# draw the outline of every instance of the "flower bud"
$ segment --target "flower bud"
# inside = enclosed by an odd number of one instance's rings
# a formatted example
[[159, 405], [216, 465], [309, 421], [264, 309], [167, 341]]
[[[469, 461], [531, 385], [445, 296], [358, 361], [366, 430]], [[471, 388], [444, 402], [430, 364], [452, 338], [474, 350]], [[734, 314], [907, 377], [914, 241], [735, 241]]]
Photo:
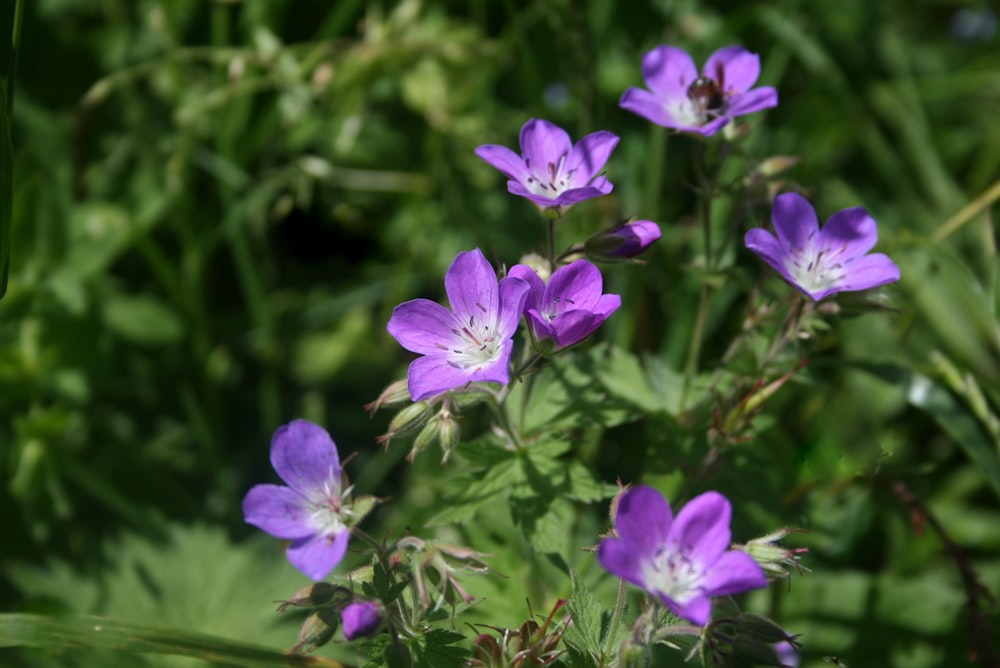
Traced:
[[587, 239], [584, 245], [585, 253], [590, 257], [598, 261], [619, 261], [635, 257], [641, 253], [649, 246], [661, 237], [660, 227], [654, 222], [646, 220], [639, 221], [627, 222], [599, 233]]
[[378, 601], [363, 600], [348, 604], [341, 612], [341, 620], [344, 637], [349, 640], [374, 634], [382, 624], [382, 611]]
[[417, 430], [425, 424], [432, 414], [429, 404], [425, 401], [419, 401], [405, 407], [394, 416], [390, 422], [387, 433], [380, 436], [375, 440], [379, 443], [387, 446], [392, 438]]
[[788, 575], [788, 567], [794, 567], [800, 571], [804, 568], [800, 565], [800, 554], [807, 553], [809, 548], [787, 548], [777, 543], [792, 533], [800, 533], [804, 530], [791, 528], [783, 528], [761, 537], [751, 540], [745, 545], [735, 547], [749, 554], [769, 576], [778, 577], [784, 577]]
[[335, 611], [330, 608], [319, 608], [307, 617], [299, 631], [299, 642], [287, 652], [291, 654], [307, 654], [324, 645], [331, 640], [337, 628], [339, 620]]
[[408, 389], [408, 382], [405, 378], [394, 382], [385, 388], [376, 400], [365, 405], [364, 409], [372, 415], [381, 408], [387, 408], [401, 405], [411, 400], [411, 396]]
[[324, 582], [317, 582], [306, 586], [297, 591], [289, 600], [281, 601], [277, 612], [284, 612], [288, 606], [303, 607], [309, 608], [324, 605], [332, 600], [338, 588], [331, 584]]
[[385, 664], [387, 668], [412, 668], [413, 664], [411, 652], [407, 646], [400, 642], [396, 641], [389, 644], [386, 648], [383, 656]]

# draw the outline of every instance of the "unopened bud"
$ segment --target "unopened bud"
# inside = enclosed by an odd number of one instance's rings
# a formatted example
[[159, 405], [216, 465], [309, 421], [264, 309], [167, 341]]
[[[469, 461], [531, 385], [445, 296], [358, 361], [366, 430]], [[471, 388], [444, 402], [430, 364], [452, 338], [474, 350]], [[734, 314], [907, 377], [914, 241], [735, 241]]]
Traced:
[[398, 412], [390, 422], [387, 433], [376, 439], [378, 443], [387, 445], [392, 438], [415, 431], [424, 425], [430, 417], [432, 412], [427, 401], [419, 401], [407, 406]]
[[364, 600], [351, 603], [341, 611], [341, 620], [344, 637], [349, 640], [361, 637], [373, 635], [381, 625], [383, 616], [381, 607], [378, 601]]
[[460, 439], [460, 427], [452, 412], [443, 409], [439, 415], [440, 423], [438, 439], [444, 454], [441, 463], [445, 463], [451, 453], [458, 444]]
[[783, 155], [779, 156], [773, 156], [761, 162], [754, 171], [765, 178], [771, 178], [787, 170], [801, 162], [802, 158], [798, 156], [792, 156]]
[[584, 249], [587, 256], [597, 261], [620, 261], [632, 258], [640, 254], [661, 237], [660, 227], [654, 222], [646, 220], [640, 220], [621, 224], [590, 237], [584, 244]]
[[411, 396], [408, 387], [408, 381], [405, 379], [393, 382], [385, 388], [376, 400], [365, 405], [364, 408], [371, 416], [380, 409], [392, 407], [403, 404], [411, 400]]
[[297, 591], [289, 600], [281, 601], [277, 612], [284, 612], [289, 606], [302, 607], [317, 607], [326, 604], [332, 600], [338, 588], [329, 583], [323, 582], [318, 582], [306, 586]]
[[649, 647], [630, 640], [622, 644], [620, 650], [621, 668], [649, 668], [651, 665], [651, 657]]
[[330, 608], [320, 608], [307, 617], [299, 632], [299, 642], [287, 652], [291, 654], [307, 654], [324, 645], [330, 641], [335, 633], [339, 620], [335, 611]]
[[411, 652], [407, 646], [400, 642], [396, 641], [389, 644], [386, 648], [383, 656], [385, 664], [387, 668], [412, 668], [413, 664]]
[[801, 572], [803, 567], [799, 564], [800, 554], [808, 553], [808, 548], [788, 548], [778, 544], [782, 540], [792, 533], [801, 533], [805, 530], [789, 528], [783, 528], [761, 537], [751, 540], [745, 545], [737, 547], [751, 556], [769, 576], [784, 577], [788, 575], [788, 567], [794, 567]]
[[531, 268], [539, 277], [543, 283], [547, 283], [550, 277], [552, 269], [549, 260], [536, 253], [528, 253], [520, 258], [519, 264], [525, 265]]

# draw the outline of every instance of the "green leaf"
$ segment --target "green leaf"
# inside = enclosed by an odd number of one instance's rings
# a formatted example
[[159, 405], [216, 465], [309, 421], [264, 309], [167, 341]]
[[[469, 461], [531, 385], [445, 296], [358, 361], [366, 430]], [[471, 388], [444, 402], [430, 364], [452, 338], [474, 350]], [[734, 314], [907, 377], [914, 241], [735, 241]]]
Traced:
[[463, 668], [465, 659], [469, 656], [470, 652], [463, 647], [454, 644], [464, 639], [464, 635], [443, 629], [433, 629], [419, 636], [414, 653], [414, 667], [419, 668]]
[[138, 344], [163, 346], [177, 343], [183, 335], [183, 323], [177, 315], [167, 304], [148, 294], [138, 296], [116, 295], [108, 298], [104, 306], [104, 319], [107, 326], [125, 339]]
[[332, 668], [344, 668], [344, 664], [334, 660], [317, 657], [289, 656], [271, 649], [205, 634], [128, 622], [106, 617], [92, 616], [69, 616], [51, 617], [34, 614], [0, 614], [0, 647], [28, 647], [62, 651], [85, 649], [181, 656], [195, 658], [220, 665], [264, 667], [275, 666], [316, 666]]
[[604, 643], [602, 629], [604, 627], [606, 614], [583, 583], [575, 570], [571, 570], [570, 574], [572, 585], [573, 593], [567, 604], [573, 623], [568, 627], [565, 638], [567, 644], [578, 648], [595, 659], [601, 656]]
[[8, 89], [7, 82], [3, 80], [0, 84], [0, 300], [6, 294], [9, 270], [13, 199], [13, 151], [11, 139], [11, 118], [8, 112]]
[[908, 395], [909, 402], [929, 414], [966, 454], [985, 477], [997, 496], [1000, 497], [1000, 458], [995, 447], [989, 440], [978, 422], [968, 409], [964, 406], [949, 392], [926, 376], [915, 374], [911, 380]]

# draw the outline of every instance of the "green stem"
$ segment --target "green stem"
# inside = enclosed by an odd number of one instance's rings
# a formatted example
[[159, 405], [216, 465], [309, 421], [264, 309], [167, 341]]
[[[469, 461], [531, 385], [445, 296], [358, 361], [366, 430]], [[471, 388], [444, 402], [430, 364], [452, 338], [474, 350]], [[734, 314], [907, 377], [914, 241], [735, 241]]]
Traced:
[[698, 369], [698, 361], [703, 340], [711, 289], [710, 284], [704, 283], [700, 289], [699, 300], [695, 321], [685, 363], [684, 379], [681, 396], [680, 405], [681, 412], [685, 409], [689, 392]]
[[8, 116], [12, 115], [17, 66], [18, 60], [23, 11], [23, 4], [14, 0], [14, 13], [10, 52], [10, 67], [8, 75], [7, 88], [6, 92], [7, 98], [7, 110]]

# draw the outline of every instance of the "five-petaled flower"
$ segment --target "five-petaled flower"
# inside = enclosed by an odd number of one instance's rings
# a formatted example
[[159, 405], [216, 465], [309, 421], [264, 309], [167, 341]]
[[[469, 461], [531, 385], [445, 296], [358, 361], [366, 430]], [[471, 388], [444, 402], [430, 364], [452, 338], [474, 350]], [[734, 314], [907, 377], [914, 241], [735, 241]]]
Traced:
[[290, 562], [307, 576], [320, 581], [342, 560], [347, 549], [350, 532], [346, 521], [349, 513], [344, 503], [349, 491], [342, 488], [341, 466], [336, 445], [324, 428], [305, 420], [296, 420], [278, 428], [272, 438], [270, 457], [273, 468], [288, 485], [259, 484], [249, 490], [242, 503], [245, 521], [278, 538], [291, 540], [287, 555]]
[[587, 135], [574, 145], [566, 131], [547, 121], [539, 119], [529, 119], [520, 131], [520, 145], [523, 157], [506, 147], [498, 145], [481, 145], [475, 151], [476, 155], [507, 176], [509, 192], [526, 198], [543, 208], [561, 208], [610, 193], [614, 186], [600, 173], [619, 140], [612, 132], [602, 130]]
[[877, 227], [875, 221], [862, 206], [846, 209], [833, 214], [821, 229], [814, 209], [806, 199], [797, 193], [785, 193], [775, 198], [771, 216], [777, 236], [761, 228], [750, 229], [745, 236], [745, 245], [770, 265], [799, 291], [816, 301], [838, 292], [865, 290], [900, 280], [899, 267], [883, 253], [867, 254], [877, 242]]
[[711, 136], [736, 117], [776, 106], [778, 102], [777, 90], [772, 87], [752, 88], [760, 73], [760, 57], [739, 46], [730, 46], [719, 49], [708, 58], [700, 75], [690, 55], [682, 49], [666, 45], [660, 45], [644, 55], [642, 65], [643, 77], [649, 89], [628, 88], [621, 97], [620, 106], [656, 124], [677, 130]]
[[723, 495], [712, 491], [697, 496], [682, 508], [675, 519], [668, 503], [657, 490], [646, 486], [638, 486], [623, 493], [619, 501], [615, 521], [618, 538], [606, 538], [599, 545], [597, 559], [606, 570], [657, 597], [677, 616], [698, 625], [705, 625], [711, 617], [711, 597], [737, 594], [765, 586], [768, 580], [759, 565], [746, 553], [728, 549], [731, 538], [731, 504]]
[[387, 327], [390, 334], [405, 348], [422, 356], [412, 362], [408, 371], [408, 386], [412, 400], [416, 402], [448, 390], [458, 388], [471, 382], [490, 381], [505, 384], [509, 382], [509, 365], [513, 349], [512, 339], [522, 312], [529, 285], [519, 279], [507, 277], [498, 282], [496, 274], [479, 249], [459, 253], [445, 274], [445, 287], [452, 311], [428, 299], [417, 299], [398, 305], [394, 310]]
[[556, 270], [546, 285], [532, 268], [526, 265], [516, 265], [509, 271], [509, 276], [523, 280], [531, 286], [524, 308], [525, 318], [541, 350], [552, 351], [570, 346], [580, 341], [593, 332], [622, 304], [618, 294], [603, 294], [603, 280], [600, 270], [587, 260], [578, 260]]

